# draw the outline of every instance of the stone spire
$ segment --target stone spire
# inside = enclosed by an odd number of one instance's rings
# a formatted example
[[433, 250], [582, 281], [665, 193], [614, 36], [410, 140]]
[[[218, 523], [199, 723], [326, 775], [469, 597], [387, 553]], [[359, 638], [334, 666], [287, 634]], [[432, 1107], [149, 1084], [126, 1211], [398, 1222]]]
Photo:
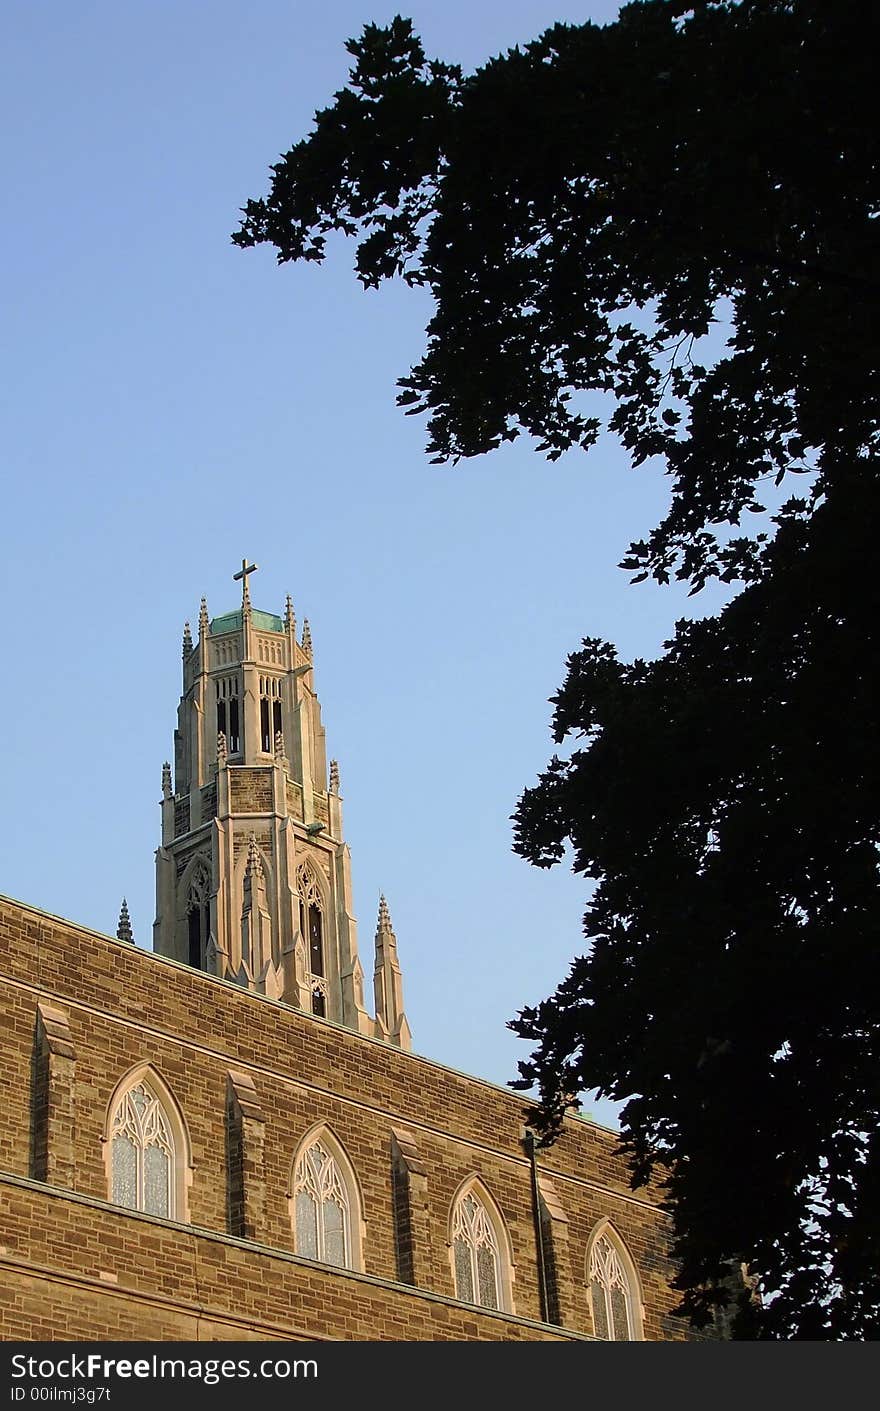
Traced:
[[172, 785], [171, 766], [169, 762], [165, 761], [162, 767], [162, 794], [165, 799], [171, 798], [172, 794]]
[[338, 762], [334, 758], [329, 765], [329, 793], [338, 795], [340, 791], [340, 782]]
[[199, 637], [204, 640], [207, 637], [209, 629], [209, 620], [206, 599], [203, 595], [200, 602], [199, 621]]
[[287, 632], [294, 636], [296, 631], [296, 619], [292, 599], [288, 593], [286, 600], [284, 619], [284, 627]]
[[402, 977], [397, 954], [397, 943], [386, 898], [380, 895], [375, 948], [374, 988], [377, 1036], [406, 1050], [411, 1049], [411, 1034], [403, 1006]]
[[218, 764], [225, 765], [228, 755], [228, 748], [226, 734], [220, 730], [217, 737], [217, 754]]
[[185, 659], [194, 651], [193, 639], [192, 637], [190, 624], [187, 620], [184, 625], [183, 635], [182, 652], [183, 658]]
[[134, 940], [126, 898], [123, 897], [118, 921], [116, 934], [118, 939], [129, 943], [134, 944]]
[[303, 628], [301, 645], [304, 652], [311, 660], [313, 657], [313, 647], [310, 626], [307, 618], [303, 620]]

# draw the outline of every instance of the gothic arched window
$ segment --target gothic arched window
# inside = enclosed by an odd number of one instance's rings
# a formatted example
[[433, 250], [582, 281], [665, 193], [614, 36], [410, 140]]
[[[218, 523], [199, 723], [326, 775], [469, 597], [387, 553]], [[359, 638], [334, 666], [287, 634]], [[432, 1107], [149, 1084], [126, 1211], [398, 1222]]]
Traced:
[[283, 734], [282, 713], [282, 678], [261, 675], [259, 680], [260, 688], [260, 718], [261, 748], [264, 753], [273, 753], [275, 746], [275, 741], [278, 734]]
[[305, 1145], [295, 1163], [291, 1199], [296, 1251], [305, 1257], [343, 1268], [356, 1268], [359, 1262], [359, 1201], [353, 1176], [341, 1150], [323, 1130], [319, 1137]]
[[226, 736], [228, 752], [236, 755], [240, 749], [240, 726], [238, 680], [235, 676], [217, 679], [215, 683], [216, 697], [216, 715], [217, 733]]
[[480, 1197], [474, 1184], [469, 1184], [458, 1198], [453, 1209], [451, 1239], [456, 1295], [461, 1300], [491, 1309], [502, 1309], [506, 1306], [505, 1287], [506, 1265], [499, 1217], [491, 1211], [488, 1202]]
[[175, 1139], [175, 1129], [179, 1125], [147, 1078], [143, 1077], [125, 1090], [114, 1106], [109, 1129], [110, 1157], [110, 1197], [116, 1204], [165, 1218], [180, 1218], [177, 1196], [177, 1172], [183, 1160], [182, 1141]]
[[625, 1341], [640, 1339], [640, 1328], [634, 1271], [630, 1259], [623, 1246], [605, 1225], [594, 1237], [589, 1255], [588, 1277], [593, 1325], [595, 1336], [605, 1340]]
[[187, 912], [188, 962], [194, 968], [204, 969], [210, 930], [210, 874], [206, 864], [201, 861], [196, 865], [191, 876], [188, 893]]
[[309, 865], [301, 864], [297, 871], [297, 884], [299, 895], [300, 930], [306, 951], [308, 965], [312, 1012], [322, 1017], [327, 1015], [327, 990], [323, 926], [323, 899], [315, 876]]

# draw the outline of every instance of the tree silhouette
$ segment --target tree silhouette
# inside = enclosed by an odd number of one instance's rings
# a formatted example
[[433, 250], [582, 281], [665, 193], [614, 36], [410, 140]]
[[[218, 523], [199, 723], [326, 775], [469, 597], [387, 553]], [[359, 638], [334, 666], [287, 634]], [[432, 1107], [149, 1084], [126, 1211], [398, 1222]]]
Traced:
[[[880, 1028], [878, 935], [878, 757], [874, 675], [878, 604], [874, 527], [878, 519], [878, 132], [875, 93], [878, 10], [865, 0], [643, 0], [606, 27], [560, 25], [470, 74], [427, 57], [408, 20], [368, 27], [348, 45], [354, 61], [348, 85], [274, 169], [270, 195], [247, 204], [237, 244], [274, 243], [280, 260], [321, 260], [331, 231], [357, 237], [356, 274], [367, 288], [396, 275], [434, 295], [425, 356], [400, 382], [400, 405], [428, 417], [429, 453], [440, 462], [484, 453], [527, 430], [549, 458], [593, 444], [606, 423], [638, 464], [660, 457], [671, 479], [671, 509], [646, 540], [631, 544], [622, 563], [638, 579], [738, 582], [742, 591], [716, 619], [680, 623], [660, 660], [621, 665], [610, 646], [589, 638], [573, 656], [555, 704], [554, 737], [570, 746], [523, 796], [515, 816], [516, 850], [540, 866], [555, 864], [572, 844], [575, 868], [596, 883], [584, 922], [588, 948], [552, 997], [511, 1024], [536, 1045], [521, 1084], [539, 1086], [548, 1138], [580, 1087], [628, 1101], [620, 1119], [636, 1182], [656, 1169], [665, 1175], [685, 1310], [701, 1324], [726, 1297], [731, 1266], [748, 1265], [764, 1301], [741, 1300], [740, 1336], [870, 1338], [880, 1322]], [[767, 491], [800, 474], [799, 491], [768, 508]]]

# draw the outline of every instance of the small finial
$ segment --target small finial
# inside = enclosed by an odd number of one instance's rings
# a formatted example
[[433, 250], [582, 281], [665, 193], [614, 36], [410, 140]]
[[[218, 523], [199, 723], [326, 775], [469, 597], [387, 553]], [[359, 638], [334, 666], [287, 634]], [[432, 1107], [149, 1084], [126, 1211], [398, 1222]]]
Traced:
[[165, 799], [170, 799], [172, 795], [172, 789], [171, 766], [169, 762], [165, 761], [162, 767], [162, 794]]
[[329, 792], [332, 794], [339, 794], [340, 788], [339, 766], [337, 761], [334, 758], [329, 765]]
[[307, 617], [303, 622], [302, 643], [301, 641], [302, 650], [310, 659], [313, 655], [313, 647], [310, 626]]
[[249, 839], [248, 848], [248, 854], [246, 868], [246, 876], [262, 877], [262, 865], [255, 833], [252, 832]]
[[187, 620], [184, 625], [182, 652], [183, 658], [186, 659], [194, 650], [190, 624]]
[[285, 630], [295, 636], [296, 628], [296, 620], [292, 600], [289, 593], [286, 598], [284, 621]]
[[227, 760], [228, 749], [227, 745], [227, 741], [225, 733], [221, 731], [217, 737], [217, 754], [218, 762], [223, 763]]
[[279, 759], [284, 757], [284, 743], [282, 731], [279, 730], [275, 732], [274, 741], [274, 755]]
[[390, 912], [384, 894], [380, 894], [377, 930], [391, 930], [391, 921]]
[[199, 623], [199, 632], [200, 638], [206, 637], [209, 629], [209, 620], [206, 599], [203, 595], [200, 602]]
[[116, 934], [118, 939], [129, 943], [134, 944], [134, 940], [126, 898], [123, 897], [122, 903], [119, 915]]

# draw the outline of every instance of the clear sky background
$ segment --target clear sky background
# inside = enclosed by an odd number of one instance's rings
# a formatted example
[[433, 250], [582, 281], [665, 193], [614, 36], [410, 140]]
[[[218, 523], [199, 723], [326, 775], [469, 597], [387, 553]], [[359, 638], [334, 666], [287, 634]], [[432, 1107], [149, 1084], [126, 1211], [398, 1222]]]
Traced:
[[[213, 617], [238, 605], [241, 590], [231, 579], [245, 554], [261, 566], [251, 582], [254, 606], [278, 613], [290, 591], [299, 620], [310, 618], [329, 755], [339, 758], [362, 960], [370, 982], [378, 892], [386, 892], [397, 934], [415, 1051], [504, 1085], [529, 1050], [504, 1027], [517, 1010], [550, 994], [581, 947], [587, 884], [561, 867], [541, 872], [512, 855], [510, 812], [552, 754], [549, 698], [563, 680], [566, 656], [586, 634], [614, 640], [625, 658], [656, 655], [678, 616], [713, 610], [718, 599], [629, 582], [617, 565], [628, 544], [658, 522], [669, 495], [657, 468], [633, 472], [613, 441], [547, 464], [526, 440], [452, 469], [427, 464], [424, 423], [395, 408], [395, 382], [422, 353], [428, 296], [398, 286], [365, 295], [351, 273], [354, 245], [337, 247], [324, 267], [277, 266], [269, 248], [242, 253], [229, 243], [245, 200], [267, 192], [269, 164], [302, 136], [348, 75], [345, 39], [402, 8], [370, 0], [238, 0], [5, 0], [0, 44], [3, 166], [2, 562], [5, 648], [3, 807], [0, 811], [0, 891], [112, 935], [125, 893], [138, 944], [150, 946], [162, 760], [172, 757], [184, 618], [196, 623], [202, 593]], [[471, 68], [558, 20], [613, 19], [617, 5], [543, 0], [422, 1], [406, 6], [430, 53]], [[596, 1119], [613, 1124], [613, 1106], [590, 1102]]]

